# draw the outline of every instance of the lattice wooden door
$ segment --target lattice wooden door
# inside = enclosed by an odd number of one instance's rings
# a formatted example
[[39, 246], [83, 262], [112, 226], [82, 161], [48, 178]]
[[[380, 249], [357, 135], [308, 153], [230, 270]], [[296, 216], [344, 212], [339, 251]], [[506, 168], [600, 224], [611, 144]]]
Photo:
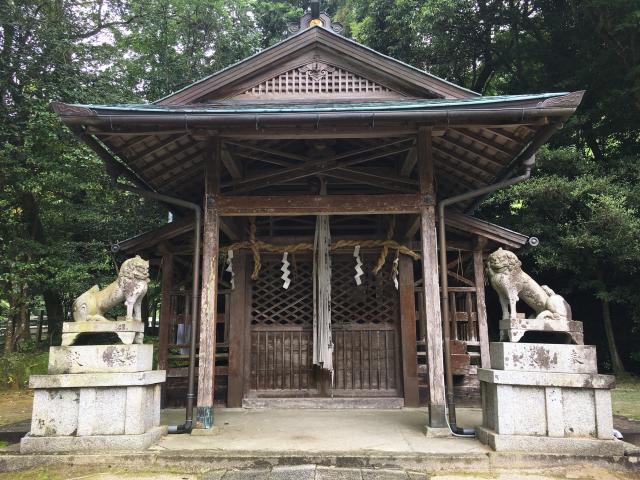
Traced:
[[[332, 321], [334, 348], [334, 396], [396, 396], [400, 394], [398, 329], [399, 315], [398, 294], [390, 277], [390, 264], [377, 276], [367, 273], [361, 286], [356, 286], [354, 279], [354, 258], [350, 255], [333, 255], [332, 260]], [[263, 256], [260, 277], [252, 283], [250, 320], [251, 324], [250, 389], [259, 395], [276, 396], [319, 395], [318, 376], [312, 365], [313, 338], [312, 331], [313, 314], [312, 305], [312, 267], [310, 255], [291, 255], [292, 282], [288, 290], [282, 289], [280, 258]], [[376, 260], [375, 256], [363, 256], [366, 271], [370, 271]]]

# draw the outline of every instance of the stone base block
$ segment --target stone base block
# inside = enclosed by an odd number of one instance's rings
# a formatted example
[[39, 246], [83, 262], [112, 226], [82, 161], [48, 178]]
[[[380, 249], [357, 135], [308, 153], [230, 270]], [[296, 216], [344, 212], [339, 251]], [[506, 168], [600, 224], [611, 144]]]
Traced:
[[[483, 427], [502, 435], [519, 435], [542, 436], [561, 438], [590, 438], [606, 440], [613, 440], [613, 429], [610, 391], [606, 388], [569, 387], [554, 385], [537, 385], [540, 381], [534, 377], [542, 374], [527, 374], [520, 372], [520, 376], [530, 375], [529, 385], [496, 383], [492, 381], [481, 381], [483, 412]], [[481, 369], [483, 379], [489, 371]]]
[[84, 334], [107, 333], [116, 333], [123, 344], [128, 345], [133, 343], [142, 345], [144, 332], [144, 324], [140, 321], [119, 317], [117, 321], [102, 320], [90, 321], [66, 322], [63, 324], [62, 337], [62, 346], [71, 346], [80, 335]]
[[452, 437], [452, 431], [447, 427], [443, 428], [437, 427], [424, 426], [424, 433], [427, 438], [441, 438]]
[[584, 344], [583, 326], [581, 321], [565, 320], [541, 319], [519, 317], [515, 319], [504, 319], [499, 322], [500, 335], [502, 340], [512, 342], [518, 342], [527, 331], [563, 333], [567, 335], [567, 339], [578, 345]]
[[149, 344], [145, 345], [131, 344], [133, 345], [95, 345], [50, 347], [48, 370], [49, 374], [103, 373], [124, 372], [138, 372], [152, 370], [153, 346]]
[[34, 376], [31, 382], [35, 389], [30, 437], [49, 437], [119, 435], [140, 435], [160, 425], [160, 385], [165, 379], [165, 371], [151, 371], [128, 374], [93, 374]]
[[496, 451], [506, 451], [536, 453], [549, 453], [588, 456], [622, 456], [624, 452], [624, 442], [613, 440], [604, 440], [584, 438], [558, 438], [543, 436], [517, 435], [502, 435], [484, 427], [477, 427], [476, 432], [479, 440]]
[[20, 452], [24, 454], [33, 453], [92, 452], [102, 452], [133, 451], [146, 449], [159, 440], [161, 436], [166, 434], [166, 427], [157, 426], [141, 434], [105, 435], [71, 436], [40, 437], [29, 434], [21, 440]]
[[491, 369], [527, 372], [582, 373], [597, 373], [596, 350], [594, 346], [583, 345], [527, 343], [491, 342], [490, 347]]

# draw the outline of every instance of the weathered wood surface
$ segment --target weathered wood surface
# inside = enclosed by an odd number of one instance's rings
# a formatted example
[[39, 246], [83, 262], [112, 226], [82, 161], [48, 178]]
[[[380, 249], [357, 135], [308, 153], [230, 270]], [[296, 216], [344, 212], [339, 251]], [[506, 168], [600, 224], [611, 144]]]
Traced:
[[433, 206], [426, 206], [422, 208], [421, 217], [422, 256], [423, 278], [423, 297], [426, 322], [427, 361], [429, 389], [429, 421], [431, 427], [442, 427], [446, 426], [444, 415], [445, 397], [442, 328], [439, 293], [438, 268], [436, 242], [435, 211]]
[[234, 279], [235, 286], [230, 295], [229, 322], [229, 347], [228, 384], [227, 407], [241, 407], [244, 390], [245, 334], [245, 329], [248, 329], [246, 298], [246, 282], [247, 278], [245, 270], [247, 265], [247, 255], [240, 252], [236, 252], [233, 259]]
[[[422, 256], [423, 298], [426, 321], [425, 330], [426, 334], [427, 364], [429, 391], [429, 427], [446, 427], [445, 412], [445, 396], [442, 333], [442, 321], [440, 307], [440, 293], [438, 273], [435, 206], [426, 203], [421, 206], [420, 213], [420, 232]], [[418, 138], [418, 168], [420, 183], [420, 192], [426, 201], [434, 196], [434, 162], [430, 139], [431, 133], [430, 129], [424, 128], [419, 131]]]
[[482, 368], [490, 368], [489, 338], [486, 306], [485, 297], [485, 280], [484, 269], [483, 248], [484, 242], [477, 241], [473, 253], [474, 275], [476, 291], [476, 297], [478, 329], [478, 333], [480, 345], [481, 365]]
[[417, 369], [416, 309], [414, 285], [413, 260], [403, 255], [399, 259], [399, 280], [400, 314], [401, 343], [402, 355], [403, 387], [404, 398], [406, 407], [415, 407], [419, 406], [419, 399]]
[[212, 143], [205, 174], [204, 225], [202, 265], [202, 283], [200, 325], [200, 338], [196, 428], [211, 428], [213, 424], [213, 408], [215, 377], [216, 329], [219, 240], [219, 219], [214, 195], [219, 189], [220, 141], [216, 138]]
[[397, 195], [341, 195], [321, 196], [305, 195], [279, 196], [216, 196], [215, 200], [218, 212], [222, 216], [275, 216], [298, 215], [322, 215], [412, 213], [419, 212], [422, 200], [418, 194], [399, 194]]
[[172, 254], [165, 254], [162, 259], [161, 298], [160, 323], [159, 330], [158, 370], [167, 370], [167, 358], [169, 338], [169, 331], [171, 320], [171, 292], [173, 287], [172, 283], [173, 279], [173, 263], [174, 259]]

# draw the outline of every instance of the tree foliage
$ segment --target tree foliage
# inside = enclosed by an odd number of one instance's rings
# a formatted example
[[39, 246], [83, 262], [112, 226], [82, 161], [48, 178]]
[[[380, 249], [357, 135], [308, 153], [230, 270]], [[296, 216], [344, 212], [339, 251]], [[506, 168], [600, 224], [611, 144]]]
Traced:
[[[585, 303], [583, 320], [600, 325], [608, 307], [613, 314], [613, 327], [632, 330], [640, 324], [640, 304], [636, 290], [640, 257], [639, 236], [640, 54], [640, 6], [636, 0], [333, 0], [322, 2], [324, 10], [346, 26], [345, 34], [377, 50], [483, 94], [502, 94], [587, 90], [580, 109], [539, 157], [533, 180], [495, 195], [485, 202], [478, 215], [542, 239], [540, 247], [523, 252], [528, 267], [571, 298]], [[0, 3], [0, 306], [18, 327], [30, 300], [43, 297], [49, 310], [63, 316], [65, 305], [93, 279], [111, 277], [114, 266], [107, 249], [108, 244], [162, 223], [165, 213], [152, 205], [112, 189], [99, 161], [64, 128], [48, 108], [50, 100], [91, 103], [152, 101], [286, 38], [288, 21], [294, 21], [308, 8], [309, 0], [101, 0], [97, 2], [10, 0]], [[622, 340], [621, 357], [630, 366], [638, 331]]]

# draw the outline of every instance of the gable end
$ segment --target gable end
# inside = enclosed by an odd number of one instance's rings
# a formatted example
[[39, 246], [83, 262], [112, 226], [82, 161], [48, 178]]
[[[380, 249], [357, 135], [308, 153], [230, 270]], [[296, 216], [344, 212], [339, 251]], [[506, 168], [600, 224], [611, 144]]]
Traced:
[[312, 95], [316, 98], [383, 98], [387, 99], [404, 97], [404, 95], [386, 86], [339, 66], [328, 63], [318, 59], [315, 59], [307, 63], [290, 69], [258, 83], [231, 98], [239, 100], [268, 99], [301, 99]]

